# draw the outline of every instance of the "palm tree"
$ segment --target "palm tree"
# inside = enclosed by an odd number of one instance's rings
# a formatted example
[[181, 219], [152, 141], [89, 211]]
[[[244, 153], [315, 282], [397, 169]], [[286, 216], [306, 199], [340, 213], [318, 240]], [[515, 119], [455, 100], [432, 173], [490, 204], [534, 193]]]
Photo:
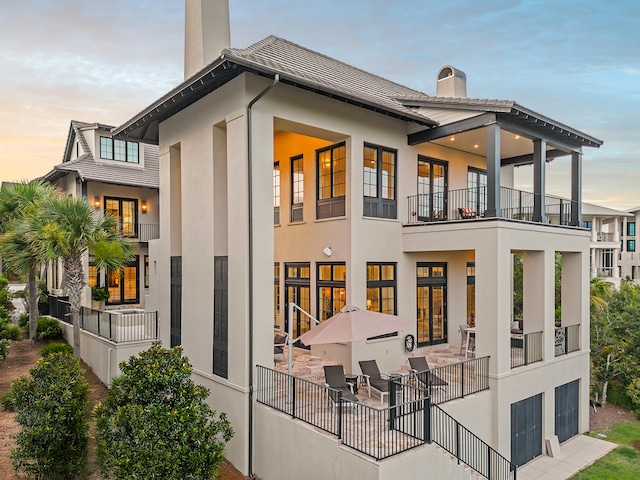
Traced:
[[74, 333], [74, 355], [80, 356], [80, 332], [79, 315], [82, 298], [82, 292], [86, 284], [83, 262], [83, 257], [87, 252], [93, 256], [96, 267], [116, 271], [134, 258], [137, 247], [136, 242], [122, 237], [119, 232], [117, 219], [112, 216], [98, 215], [90, 204], [83, 198], [59, 197], [47, 203], [44, 208], [46, 225], [34, 225], [34, 230], [40, 232], [37, 238], [38, 249], [43, 257], [51, 260], [62, 259], [64, 286], [68, 293]]
[[606, 282], [600, 277], [593, 277], [590, 281], [590, 302], [592, 310], [601, 310], [606, 308], [608, 300], [611, 294], [611, 285]]
[[27, 276], [27, 298], [29, 309], [29, 336], [33, 341], [36, 337], [38, 314], [38, 300], [37, 271], [42, 262], [43, 258], [27, 237], [27, 232], [36, 233], [28, 224], [35, 221], [42, 213], [42, 205], [57, 194], [57, 189], [39, 179], [30, 182], [24, 181], [0, 189], [0, 255], [5, 263], [15, 272]]

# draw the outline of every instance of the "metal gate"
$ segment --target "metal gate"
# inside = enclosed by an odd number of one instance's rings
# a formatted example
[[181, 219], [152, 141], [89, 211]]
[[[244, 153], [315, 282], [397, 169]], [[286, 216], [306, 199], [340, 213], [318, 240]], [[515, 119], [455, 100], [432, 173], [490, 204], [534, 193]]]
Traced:
[[579, 379], [555, 388], [555, 433], [561, 443], [578, 434], [579, 412]]
[[518, 466], [522, 465], [534, 458], [542, 454], [542, 393], [522, 400], [511, 405], [511, 462]]

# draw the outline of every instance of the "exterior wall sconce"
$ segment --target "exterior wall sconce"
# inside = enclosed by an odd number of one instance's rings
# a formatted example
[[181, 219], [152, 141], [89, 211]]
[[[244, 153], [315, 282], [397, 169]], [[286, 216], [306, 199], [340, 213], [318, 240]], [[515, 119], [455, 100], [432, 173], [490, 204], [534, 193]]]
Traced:
[[100, 197], [96, 196], [94, 198], [94, 207], [97, 209], [101, 208], [100, 207], [101, 202], [100, 201]]
[[141, 210], [142, 214], [146, 214], [148, 208], [147, 203], [146, 201], [142, 201], [141, 204]]
[[323, 249], [323, 253], [328, 257], [331, 257], [332, 255], [332, 251], [331, 247], [326, 247]]

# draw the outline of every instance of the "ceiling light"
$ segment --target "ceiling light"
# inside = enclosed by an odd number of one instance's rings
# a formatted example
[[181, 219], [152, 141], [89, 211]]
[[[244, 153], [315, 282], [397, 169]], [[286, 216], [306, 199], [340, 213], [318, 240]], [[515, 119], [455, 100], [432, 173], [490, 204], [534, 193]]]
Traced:
[[476, 144], [475, 143], [474, 148], [479, 148], [479, 146], [480, 145]]
[[515, 139], [520, 139], [520, 135], [515, 135]]
[[451, 142], [455, 141], [455, 137], [453, 135], [451, 138], [450, 136], [450, 141], [453, 141]]

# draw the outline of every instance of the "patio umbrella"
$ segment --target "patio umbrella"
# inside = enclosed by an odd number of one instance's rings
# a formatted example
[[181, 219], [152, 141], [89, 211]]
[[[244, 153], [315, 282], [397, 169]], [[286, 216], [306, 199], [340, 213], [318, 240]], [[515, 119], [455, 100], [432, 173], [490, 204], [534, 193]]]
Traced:
[[299, 341], [306, 345], [334, 343], [346, 343], [407, 329], [413, 326], [414, 320], [367, 310], [362, 310], [352, 305], [345, 305], [340, 312], [300, 336]]

